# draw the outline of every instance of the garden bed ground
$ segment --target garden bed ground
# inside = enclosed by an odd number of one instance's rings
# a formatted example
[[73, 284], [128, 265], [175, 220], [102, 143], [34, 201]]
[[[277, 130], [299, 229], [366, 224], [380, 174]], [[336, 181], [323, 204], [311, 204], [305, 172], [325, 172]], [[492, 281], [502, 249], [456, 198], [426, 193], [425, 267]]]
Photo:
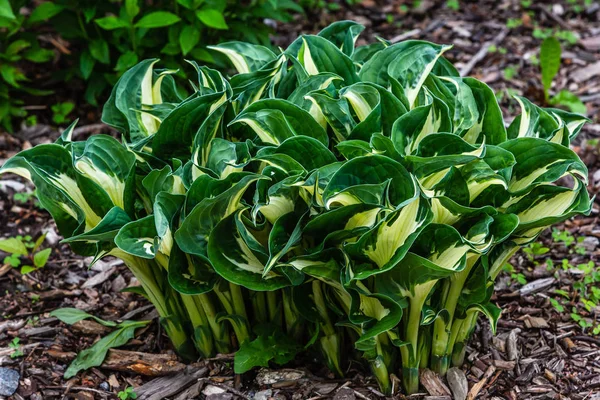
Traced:
[[[48, 214], [36, 206], [34, 198], [15, 200], [14, 193], [32, 189], [7, 175], [0, 179], [0, 236], [30, 235], [34, 239], [47, 231], [45, 246], [54, 248], [45, 268], [24, 276], [11, 266], [0, 264], [0, 366], [18, 371], [20, 384], [15, 399], [114, 399], [126, 386], [143, 387], [141, 398], [204, 398], [351, 399], [380, 398], [376, 383], [360, 365], [350, 365], [346, 379], [335, 380], [310, 357], [282, 371], [262, 371], [240, 377], [233, 374], [230, 355], [186, 366], [174, 356], [156, 320], [122, 349], [133, 353], [112, 351], [103, 366], [86, 371], [67, 381], [62, 376], [70, 361], [108, 331], [92, 321], [68, 327], [47, 314], [60, 307], [78, 307], [107, 320], [152, 318], [156, 316], [146, 301], [136, 294], [120, 292], [135, 281], [124, 265], [107, 259], [88, 270], [89, 261], [73, 254], [60, 240]], [[530, 59], [538, 51], [540, 40], [532, 37], [535, 27], [556, 29], [578, 35], [581, 39], [574, 45], [563, 44], [563, 64], [554, 90], [568, 89], [584, 100], [594, 121], [584, 129], [575, 147], [590, 170], [590, 194], [597, 195], [600, 185], [600, 160], [598, 140], [600, 133], [600, 3], [585, 6], [579, 14], [568, 1], [552, 6], [523, 1], [461, 3], [458, 12], [448, 8], [445, 2], [422, 0], [419, 7], [406, 9], [398, 2], [364, 0], [361, 4], [311, 15], [278, 28], [277, 44], [285, 45], [299, 33], [313, 32], [337, 19], [354, 19], [368, 26], [362, 40], [372, 41], [376, 35], [397, 41], [412, 38], [455, 44], [448, 56], [463, 70], [489, 84], [498, 94], [507, 117], [519, 112], [508, 94], [516, 92], [543, 103], [539, 69]], [[471, 392], [476, 398], [529, 399], [541, 398], [600, 399], [600, 338], [581, 328], [569, 313], [579, 301], [581, 274], [578, 265], [599, 261], [600, 225], [598, 221], [600, 203], [597, 198], [591, 216], [574, 219], [557, 228], [563, 236], [545, 233], [540, 240], [550, 251], [540, 255], [520, 253], [511, 261], [515, 271], [503, 274], [498, 281], [495, 302], [504, 309], [495, 338], [485, 322], [479, 325], [468, 352], [465, 370]], [[57, 130], [40, 125], [21, 129], [16, 135], [0, 134], [0, 163], [21, 149], [57, 138]], [[445, 400], [450, 393], [431, 376], [424, 395]], [[108, 128], [101, 125], [84, 125], [77, 131], [78, 139]], [[8, 344], [18, 337], [23, 357], [10, 358], [14, 351]], [[549, 300], [559, 298], [555, 290], [565, 291], [562, 313]], [[584, 318], [600, 319], [599, 307], [581, 313]], [[521, 20], [523, 25], [509, 29], [506, 21]], [[153, 374], [173, 373], [153, 384]], [[569, 237], [582, 238], [569, 245]]]

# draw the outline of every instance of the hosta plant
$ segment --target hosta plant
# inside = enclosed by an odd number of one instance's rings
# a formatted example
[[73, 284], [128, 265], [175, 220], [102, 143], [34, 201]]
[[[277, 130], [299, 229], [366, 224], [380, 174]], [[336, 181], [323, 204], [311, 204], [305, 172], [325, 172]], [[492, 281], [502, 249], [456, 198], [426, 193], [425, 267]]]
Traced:
[[77, 252], [98, 258], [109, 255], [123, 259], [141, 283], [144, 295], [156, 306], [168, 335], [183, 358], [235, 351], [235, 372], [270, 363], [285, 364], [303, 350], [320, 354], [333, 372], [341, 376], [349, 359], [364, 359], [385, 393], [391, 392], [390, 373], [401, 373], [406, 393], [418, 391], [418, 368], [431, 368], [443, 374], [450, 364], [462, 365], [466, 344], [480, 314], [486, 316], [494, 330], [501, 311], [491, 300], [496, 276], [519, 247], [533, 241], [546, 227], [590, 210], [586, 167], [568, 146], [587, 118], [561, 110], [540, 108], [518, 96], [521, 114], [506, 128], [493, 91], [480, 80], [461, 77], [443, 55], [451, 47], [415, 40], [392, 44], [385, 41], [354, 48], [363, 26], [342, 20], [313, 35], [304, 35], [278, 54], [260, 46], [230, 41], [212, 48], [228, 56], [238, 73], [228, 76], [190, 61], [197, 74], [189, 98], [180, 98], [171, 71], [157, 69], [157, 60], [145, 60], [122, 75], [103, 111], [103, 121], [120, 132], [121, 140], [98, 134], [84, 142], [72, 141], [70, 126], [57, 142], [27, 149], [5, 163], [1, 171], [20, 174], [35, 182], [40, 203], [52, 214], [62, 234]]

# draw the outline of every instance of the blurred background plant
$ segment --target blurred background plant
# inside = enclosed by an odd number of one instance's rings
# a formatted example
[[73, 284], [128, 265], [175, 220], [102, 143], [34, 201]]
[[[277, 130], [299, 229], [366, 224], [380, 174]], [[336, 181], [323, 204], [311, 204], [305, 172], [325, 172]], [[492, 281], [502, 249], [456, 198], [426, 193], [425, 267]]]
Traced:
[[[73, 92], [81, 91], [85, 102], [93, 106], [100, 104], [108, 94], [108, 90], [125, 70], [146, 58], [160, 57], [164, 65], [183, 74], [182, 64], [184, 57], [219, 66], [225, 65], [218, 55], [205, 49], [207, 45], [230, 40], [242, 40], [270, 46], [269, 35], [273, 32], [267, 20], [286, 22], [292, 18], [292, 13], [303, 12], [302, 7], [292, 0], [144, 0], [111, 0], [107, 1], [75, 0], [40, 1], [32, 0], [0, 0], [0, 126], [7, 131], [13, 131], [14, 121], [27, 117], [27, 109], [23, 107], [26, 98], [52, 95], [56, 86], [66, 84], [73, 87]], [[52, 110], [60, 118], [66, 110]]]

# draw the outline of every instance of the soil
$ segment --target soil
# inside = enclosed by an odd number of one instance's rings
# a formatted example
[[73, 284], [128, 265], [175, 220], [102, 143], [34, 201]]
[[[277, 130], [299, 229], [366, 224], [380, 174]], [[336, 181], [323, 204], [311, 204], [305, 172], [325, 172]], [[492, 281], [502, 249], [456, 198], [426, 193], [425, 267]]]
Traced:
[[[360, 365], [350, 365], [345, 379], [334, 379], [315, 360], [305, 359], [284, 370], [261, 370], [241, 376], [233, 374], [231, 354], [187, 366], [178, 361], [158, 323], [154, 310], [140, 295], [120, 291], [137, 283], [124, 265], [108, 258], [88, 269], [90, 261], [74, 254], [61, 241], [48, 214], [36, 205], [35, 198], [15, 199], [14, 194], [33, 190], [16, 177], [2, 176], [0, 182], [0, 224], [2, 237], [47, 235], [43, 246], [53, 248], [47, 266], [24, 276], [9, 264], [0, 265], [0, 367], [19, 371], [19, 387], [13, 399], [117, 399], [117, 393], [132, 385], [142, 398], [274, 399], [381, 399], [376, 383]], [[335, 20], [352, 19], [367, 25], [359, 45], [384, 37], [393, 41], [416, 39], [455, 44], [448, 56], [458, 68], [489, 84], [498, 93], [505, 116], [510, 120], [519, 110], [509, 94], [518, 93], [544, 104], [539, 68], [535, 61], [541, 40], [533, 36], [535, 28], [560, 30], [578, 36], [576, 44], [563, 43], [563, 64], [551, 92], [567, 89], [581, 98], [586, 104], [591, 123], [586, 126], [573, 147], [589, 168], [590, 195], [597, 195], [600, 188], [600, 87], [600, 3], [557, 2], [549, 4], [521, 1], [493, 1], [459, 2], [459, 10], [452, 10], [445, 1], [422, 0], [417, 7], [397, 1], [363, 0], [359, 5], [349, 2], [312, 12], [278, 28], [273, 42], [284, 47], [300, 33], [313, 33]], [[581, 265], [599, 261], [600, 226], [598, 220], [600, 201], [596, 198], [591, 216], [577, 218], [557, 227], [557, 233], [544, 232], [540, 254], [518, 253], [511, 262], [515, 271], [503, 273], [497, 281], [494, 301], [504, 310], [495, 337], [484, 320], [479, 324], [467, 352], [467, 362], [463, 368], [469, 382], [470, 398], [491, 399], [600, 399], [600, 338], [572, 318], [572, 307], [586, 321], [599, 321], [599, 307], [584, 308], [581, 300], [586, 298]], [[136, 337], [120, 349], [126, 352], [111, 352], [106, 363], [66, 381], [62, 375], [73, 358], [109, 331], [97, 323], [89, 322], [67, 326], [48, 314], [60, 307], [77, 307], [106, 320], [153, 319], [153, 323], [137, 332]], [[15, 135], [0, 134], [0, 164], [19, 150], [57, 139], [58, 129], [45, 125], [22, 127]], [[451, 393], [444, 381], [435, 376], [426, 378], [426, 391], [415, 398], [450, 399]], [[110, 128], [98, 123], [97, 111], [92, 110], [87, 124], [77, 129], [77, 140], [98, 132], [111, 133]], [[23, 357], [10, 358], [14, 350], [8, 345], [17, 337]], [[166, 364], [172, 373], [156, 378]], [[550, 300], [560, 301], [564, 309], [560, 313]], [[135, 360], [124, 367], [122, 360]], [[520, 18], [522, 25], [508, 28], [516, 23]]]

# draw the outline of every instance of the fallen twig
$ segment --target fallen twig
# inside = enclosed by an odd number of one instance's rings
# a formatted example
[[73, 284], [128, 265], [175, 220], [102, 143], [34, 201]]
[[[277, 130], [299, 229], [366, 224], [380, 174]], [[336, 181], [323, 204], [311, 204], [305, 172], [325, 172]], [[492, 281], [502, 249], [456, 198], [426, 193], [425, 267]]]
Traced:
[[485, 43], [481, 48], [469, 61], [461, 70], [460, 73], [461, 76], [465, 76], [469, 74], [476, 64], [482, 60], [486, 55], [492, 45], [496, 46], [504, 40], [507, 35], [509, 31], [507, 28], [504, 28], [493, 40]]

